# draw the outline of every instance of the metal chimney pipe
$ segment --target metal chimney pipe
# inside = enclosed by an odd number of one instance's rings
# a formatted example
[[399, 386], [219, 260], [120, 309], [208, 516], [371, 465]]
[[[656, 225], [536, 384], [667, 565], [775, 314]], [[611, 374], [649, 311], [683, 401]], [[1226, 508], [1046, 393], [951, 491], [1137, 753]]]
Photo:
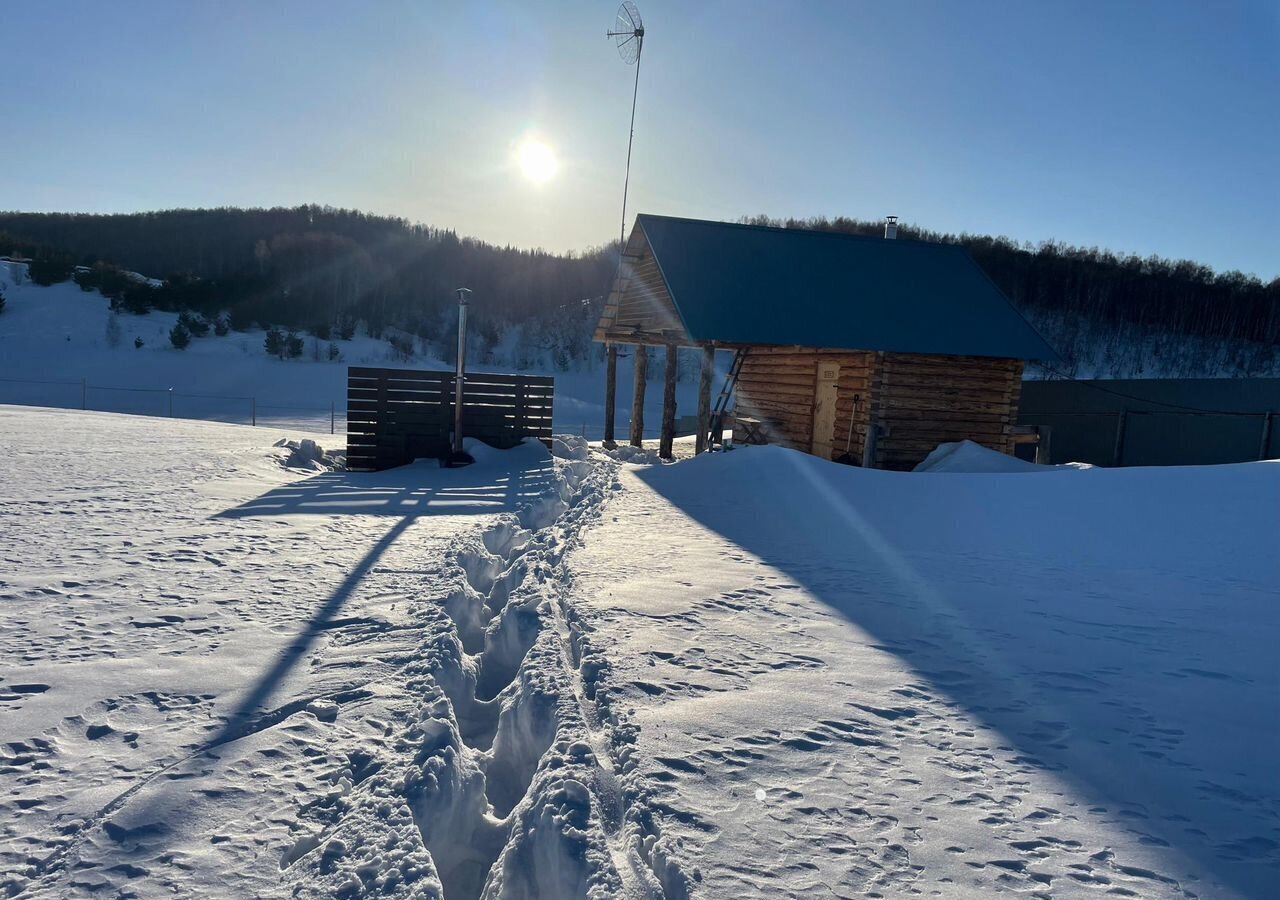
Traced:
[[897, 233], [897, 216], [886, 216], [884, 231], [884, 238], [890, 240], [896, 239]]
[[455, 387], [454, 454], [463, 454], [463, 436], [462, 432], [463, 412], [463, 398], [465, 375], [467, 311], [471, 289], [459, 288], [457, 292], [459, 305], [458, 336]]

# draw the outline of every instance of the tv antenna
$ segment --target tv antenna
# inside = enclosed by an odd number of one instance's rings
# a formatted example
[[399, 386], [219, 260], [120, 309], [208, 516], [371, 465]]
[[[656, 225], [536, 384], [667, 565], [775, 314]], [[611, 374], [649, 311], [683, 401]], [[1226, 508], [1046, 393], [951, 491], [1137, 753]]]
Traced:
[[622, 222], [620, 232], [620, 256], [625, 248], [626, 240], [625, 228], [627, 195], [629, 186], [629, 174], [634, 133], [634, 124], [641, 55], [645, 31], [640, 13], [634, 3], [626, 0], [619, 7], [612, 27], [607, 33], [607, 37], [614, 39], [619, 54], [624, 63], [628, 65], [635, 64], [636, 70], [632, 103], [622, 210]]

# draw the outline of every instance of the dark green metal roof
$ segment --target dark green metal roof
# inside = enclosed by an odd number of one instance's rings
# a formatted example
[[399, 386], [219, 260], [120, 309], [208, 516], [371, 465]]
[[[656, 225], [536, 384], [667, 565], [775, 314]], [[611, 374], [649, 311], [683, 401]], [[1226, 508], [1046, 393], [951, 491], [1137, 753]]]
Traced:
[[824, 232], [725, 223], [641, 214], [637, 217], [690, 339], [701, 342], [787, 345], [932, 354], [1054, 360], [1058, 357], [960, 246]]

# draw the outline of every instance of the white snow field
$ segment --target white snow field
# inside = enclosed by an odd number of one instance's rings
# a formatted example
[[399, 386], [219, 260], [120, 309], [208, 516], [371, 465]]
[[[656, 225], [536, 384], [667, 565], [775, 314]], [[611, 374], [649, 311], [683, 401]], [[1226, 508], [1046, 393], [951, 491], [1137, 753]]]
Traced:
[[842, 467], [778, 448], [747, 448], [662, 466], [625, 463], [570, 438], [500, 453], [476, 445], [477, 465], [453, 471], [422, 464], [377, 474], [287, 470], [281, 430], [69, 411], [0, 407], [0, 605], [0, 892], [26, 897], [137, 896], [507, 898], [983, 897], [1003, 892], [1045, 897], [1268, 897], [1280, 878], [1280, 788], [1277, 784], [1280, 464], [1125, 470], [1025, 467], [963, 445], [940, 454], [941, 472], [889, 473]]
[[[562, 529], [571, 529], [570, 503], [595, 491], [587, 462], [556, 462], [538, 443], [503, 453], [476, 446], [477, 465], [452, 471], [421, 463], [382, 475], [285, 471], [286, 449], [271, 446], [282, 434], [268, 429], [69, 411], [0, 407], [0, 597], [6, 625], [0, 633], [0, 894], [36, 896], [345, 896], [366, 891], [394, 896], [437, 897], [442, 879], [451, 898], [475, 896], [500, 855], [517, 874], [502, 896], [540, 897], [555, 881], [605, 877], [598, 868], [542, 874], [538, 859], [556, 864], [576, 822], [587, 832], [585, 794], [573, 778], [591, 754], [572, 742], [551, 749], [566, 691], [557, 638], [542, 626]], [[535, 832], [538, 816], [565, 824]], [[538, 879], [521, 894], [519, 877]]]
[[1004, 892], [1046, 897], [1273, 897], [1280, 894], [1280, 540], [1280, 464], [1122, 470], [1036, 467], [962, 444], [940, 473], [894, 473], [842, 467], [778, 448], [748, 448], [665, 467], [625, 467], [601, 525], [568, 557], [576, 606], [609, 665], [596, 695], [630, 720], [632, 777], [681, 870], [698, 878], [697, 896], [732, 898], [905, 896], [984, 897]]
[[[341, 360], [327, 361], [328, 342], [318, 342], [322, 360], [313, 360], [313, 339], [305, 334], [306, 350], [302, 358], [283, 361], [265, 354], [262, 329], [195, 338], [186, 350], [173, 349], [168, 336], [178, 315], [156, 311], [143, 316], [110, 313], [109, 301], [97, 291], [86, 292], [70, 281], [42, 288], [28, 280], [25, 264], [0, 262], [0, 290], [8, 300], [0, 319], [0, 403], [97, 410], [155, 416], [173, 416], [248, 424], [255, 412], [259, 424], [328, 431], [332, 404], [339, 434], [344, 430], [348, 365], [447, 370], [452, 366], [422, 355], [406, 362], [393, 358], [388, 342], [360, 334], [350, 341], [335, 340]], [[555, 426], [560, 431], [598, 437], [603, 420], [605, 376], [602, 366], [563, 372], [544, 365], [533, 371], [556, 377]], [[651, 383], [646, 398], [647, 431], [655, 434], [662, 414], [661, 361], [650, 360]], [[630, 420], [632, 364], [628, 356], [619, 361], [618, 434], [625, 434]], [[678, 402], [682, 413], [696, 411], [696, 378], [678, 384]], [[106, 336], [107, 321], [114, 316], [121, 329], [119, 345], [112, 347]], [[508, 365], [471, 365], [475, 371], [510, 372]], [[134, 347], [135, 337], [144, 340], [143, 348]]]

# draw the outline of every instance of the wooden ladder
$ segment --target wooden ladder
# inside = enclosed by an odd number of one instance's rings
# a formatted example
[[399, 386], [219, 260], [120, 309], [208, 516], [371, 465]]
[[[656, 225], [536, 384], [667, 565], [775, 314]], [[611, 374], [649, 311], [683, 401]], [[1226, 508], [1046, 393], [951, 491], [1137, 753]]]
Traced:
[[723, 421], [744, 361], [748, 352], [748, 348], [741, 348], [736, 352], [710, 418], [710, 427], [706, 445], [709, 451], [719, 445], [723, 444]]

